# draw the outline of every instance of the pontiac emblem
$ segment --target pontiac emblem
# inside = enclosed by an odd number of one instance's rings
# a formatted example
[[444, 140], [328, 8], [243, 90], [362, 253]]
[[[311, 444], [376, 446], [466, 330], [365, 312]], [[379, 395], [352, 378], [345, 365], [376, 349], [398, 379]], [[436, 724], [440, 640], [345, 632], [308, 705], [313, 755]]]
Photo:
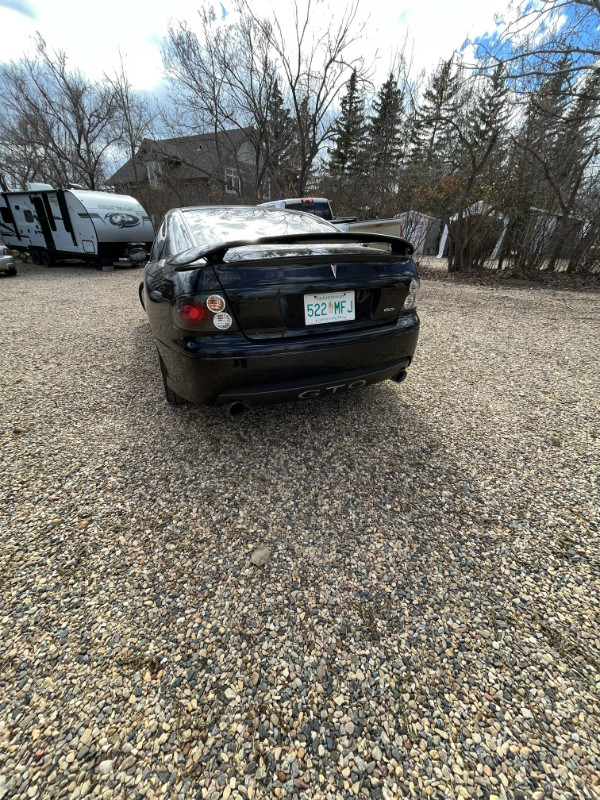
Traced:
[[332, 263], [331, 267], [334, 278], [337, 278], [337, 265], [333, 265]]

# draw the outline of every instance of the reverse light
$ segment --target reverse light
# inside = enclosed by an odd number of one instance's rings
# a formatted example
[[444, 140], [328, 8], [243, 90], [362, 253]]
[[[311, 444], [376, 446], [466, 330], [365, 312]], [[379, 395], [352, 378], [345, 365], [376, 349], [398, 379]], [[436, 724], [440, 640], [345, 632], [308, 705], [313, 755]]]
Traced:
[[410, 283], [409, 289], [409, 293], [406, 298], [403, 305], [403, 310], [408, 310], [416, 307], [417, 302], [417, 298], [420, 286], [420, 282], [417, 278], [413, 278]]
[[213, 318], [213, 325], [220, 330], [225, 330], [231, 327], [233, 320], [231, 316], [227, 313], [217, 313]]
[[184, 321], [190, 324], [201, 324], [208, 315], [208, 309], [201, 303], [193, 300], [189, 300], [182, 303], [179, 308], [179, 314]]

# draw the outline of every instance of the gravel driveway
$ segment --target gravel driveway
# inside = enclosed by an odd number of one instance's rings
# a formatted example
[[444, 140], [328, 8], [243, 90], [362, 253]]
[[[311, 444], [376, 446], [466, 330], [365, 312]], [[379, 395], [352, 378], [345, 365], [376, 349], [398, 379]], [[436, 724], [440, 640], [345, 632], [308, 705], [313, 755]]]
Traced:
[[[598, 294], [425, 283], [421, 304], [422, 330], [416, 361], [401, 387], [390, 383], [324, 400], [260, 409], [232, 421], [223, 410], [168, 407], [164, 401], [157, 360], [137, 294], [141, 272], [24, 266], [16, 278], [0, 279], [1, 351], [0, 798], [355, 798], [600, 798], [600, 634]], [[271, 548], [268, 563], [256, 567], [249, 558], [259, 545]]]

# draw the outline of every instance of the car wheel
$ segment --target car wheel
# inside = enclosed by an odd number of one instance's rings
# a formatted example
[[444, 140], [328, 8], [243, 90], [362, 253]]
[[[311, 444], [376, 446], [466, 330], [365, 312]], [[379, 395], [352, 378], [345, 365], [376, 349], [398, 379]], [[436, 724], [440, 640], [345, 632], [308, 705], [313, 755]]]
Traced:
[[162, 358], [159, 353], [159, 359], [166, 399], [169, 404], [175, 406], [180, 406], [186, 404], [186, 400], [170, 388], [167, 383], [167, 376], [168, 374]]
[[145, 310], [145, 306], [143, 297], [143, 293], [144, 285], [142, 281], [139, 286], [139, 290], [138, 290], [140, 302], [141, 304], [143, 309]]
[[17, 275], [17, 271], [16, 267], [12, 267], [8, 269], [7, 272], [9, 276], [15, 276]]
[[52, 258], [47, 250], [42, 250], [39, 255], [41, 265], [49, 268], [52, 264]]
[[32, 261], [35, 265], [39, 265], [41, 263], [40, 260], [40, 252], [37, 250], [32, 250], [31, 253], [31, 257]]

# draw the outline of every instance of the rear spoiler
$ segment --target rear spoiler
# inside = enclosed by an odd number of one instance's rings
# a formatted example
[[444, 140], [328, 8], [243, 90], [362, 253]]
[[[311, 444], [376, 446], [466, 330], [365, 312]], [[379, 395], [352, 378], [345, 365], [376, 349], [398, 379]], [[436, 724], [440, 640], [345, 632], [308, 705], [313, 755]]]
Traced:
[[381, 234], [358, 232], [354, 233], [346, 232], [332, 232], [330, 233], [302, 233], [273, 236], [224, 242], [210, 248], [198, 247], [187, 250], [168, 259], [167, 263], [174, 267], [174, 271], [183, 271], [195, 268], [194, 263], [201, 259], [205, 259], [208, 263], [213, 264], [221, 262], [229, 250], [240, 247], [280, 244], [319, 243], [337, 244], [343, 242], [389, 244], [392, 253], [404, 256], [413, 255], [414, 249], [410, 243], [402, 238]]

